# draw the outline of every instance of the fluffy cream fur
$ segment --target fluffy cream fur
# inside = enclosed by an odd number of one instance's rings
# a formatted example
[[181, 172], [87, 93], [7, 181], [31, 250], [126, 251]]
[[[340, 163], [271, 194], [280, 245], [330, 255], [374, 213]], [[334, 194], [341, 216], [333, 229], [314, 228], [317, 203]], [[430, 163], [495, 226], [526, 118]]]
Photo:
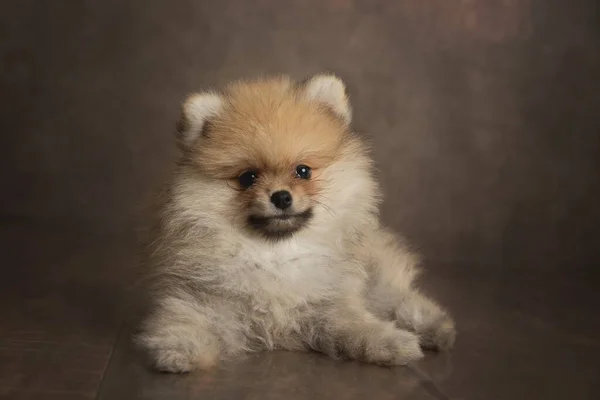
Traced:
[[[455, 333], [453, 321], [437, 304], [421, 295], [412, 285], [417, 273], [415, 256], [378, 222], [379, 191], [371, 170], [371, 160], [364, 144], [349, 128], [351, 113], [344, 85], [336, 76], [320, 75], [300, 84], [281, 78], [234, 83], [221, 92], [192, 95], [185, 103], [179, 133], [182, 156], [171, 181], [159, 199], [148, 250], [147, 277], [152, 307], [136, 339], [158, 370], [180, 372], [212, 367], [223, 359], [253, 351], [279, 349], [320, 351], [335, 358], [343, 357], [389, 365], [404, 364], [423, 356], [422, 348], [447, 349], [453, 345]], [[289, 190], [294, 205], [284, 212], [274, 208], [269, 196], [277, 190]], [[254, 170], [259, 178], [251, 187], [240, 187], [239, 175]], [[293, 173], [299, 164], [312, 167], [311, 179], [301, 179]], [[253, 218], [265, 222], [260, 227], [249, 223]]]

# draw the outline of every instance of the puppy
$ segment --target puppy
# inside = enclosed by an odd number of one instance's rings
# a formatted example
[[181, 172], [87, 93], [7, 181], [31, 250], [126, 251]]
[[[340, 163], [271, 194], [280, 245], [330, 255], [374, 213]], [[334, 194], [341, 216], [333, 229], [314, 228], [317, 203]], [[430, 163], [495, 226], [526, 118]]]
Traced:
[[159, 370], [179, 373], [212, 367], [222, 360], [250, 352], [275, 349], [320, 351], [334, 358], [347, 358], [385, 365], [400, 365], [423, 357], [422, 348], [445, 350], [453, 345], [455, 334], [454, 322], [443, 309], [414, 289], [413, 282], [417, 273], [415, 256], [378, 222], [379, 189], [372, 172], [372, 163], [364, 142], [350, 130], [351, 110], [343, 82], [333, 75], [319, 75], [299, 84], [285, 77], [230, 84], [222, 93], [208, 92], [193, 95], [185, 101], [177, 137], [182, 154], [171, 180], [159, 199], [148, 255], [147, 271], [151, 308], [135, 339]]

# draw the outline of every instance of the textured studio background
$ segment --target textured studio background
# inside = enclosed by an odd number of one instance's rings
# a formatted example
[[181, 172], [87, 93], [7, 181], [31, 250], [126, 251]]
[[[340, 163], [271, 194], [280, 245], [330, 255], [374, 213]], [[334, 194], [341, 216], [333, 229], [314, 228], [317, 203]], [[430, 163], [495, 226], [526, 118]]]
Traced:
[[579, 263], [600, 256], [599, 208], [600, 94], [599, 7], [578, 2], [558, 8], [561, 2], [537, 1], [328, 1], [255, 2], [139, 1], [90, 2], [13, 1], [2, 5], [2, 112], [1, 175], [4, 190], [2, 216], [9, 219], [35, 221], [109, 235], [129, 234], [133, 207], [149, 187], [163, 178], [175, 154], [172, 137], [180, 100], [189, 92], [222, 85], [233, 79], [283, 73], [299, 78], [321, 71], [334, 71], [347, 81], [355, 110], [355, 128], [372, 139], [386, 197], [384, 221], [403, 232], [429, 257], [480, 263], [482, 268], [493, 266], [544, 267], [548, 264]]

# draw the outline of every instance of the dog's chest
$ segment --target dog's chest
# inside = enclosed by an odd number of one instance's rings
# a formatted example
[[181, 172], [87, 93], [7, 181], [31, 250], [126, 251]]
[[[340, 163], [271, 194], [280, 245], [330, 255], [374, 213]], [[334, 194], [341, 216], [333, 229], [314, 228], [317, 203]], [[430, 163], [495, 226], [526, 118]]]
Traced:
[[279, 246], [257, 248], [249, 246], [242, 248], [237, 257], [236, 264], [229, 279], [230, 290], [237, 291], [241, 294], [247, 296], [255, 309], [262, 309], [266, 312], [281, 308], [285, 309], [294, 307], [328, 297], [332, 294], [341, 277], [336, 266], [341, 258], [328, 247], [298, 243], [292, 243]]

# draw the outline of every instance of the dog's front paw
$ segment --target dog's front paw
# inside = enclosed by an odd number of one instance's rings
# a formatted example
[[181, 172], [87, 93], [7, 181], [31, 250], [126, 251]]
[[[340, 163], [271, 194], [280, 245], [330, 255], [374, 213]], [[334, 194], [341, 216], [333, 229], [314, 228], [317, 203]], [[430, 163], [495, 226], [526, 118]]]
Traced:
[[418, 333], [421, 346], [426, 349], [432, 350], [445, 351], [451, 349], [454, 345], [456, 334], [455, 324], [449, 316], [445, 315], [444, 316], [432, 322], [421, 329]]
[[423, 353], [420, 347], [419, 338], [413, 333], [406, 331], [392, 328], [377, 335], [373, 335], [372, 340], [369, 340], [365, 348], [365, 357], [366, 361], [378, 364], [389, 365], [403, 365], [419, 359], [423, 357]]
[[180, 373], [185, 373], [193, 371], [197, 368], [197, 361], [191, 352], [180, 349], [160, 349], [154, 351], [151, 355], [156, 369], [161, 372]]
[[219, 347], [216, 341], [209, 335], [193, 340], [171, 332], [171, 335], [161, 335], [157, 336], [146, 334], [135, 337], [135, 344], [146, 352], [150, 362], [158, 371], [176, 373], [185, 373], [200, 369], [208, 369], [214, 366], [219, 360]]

